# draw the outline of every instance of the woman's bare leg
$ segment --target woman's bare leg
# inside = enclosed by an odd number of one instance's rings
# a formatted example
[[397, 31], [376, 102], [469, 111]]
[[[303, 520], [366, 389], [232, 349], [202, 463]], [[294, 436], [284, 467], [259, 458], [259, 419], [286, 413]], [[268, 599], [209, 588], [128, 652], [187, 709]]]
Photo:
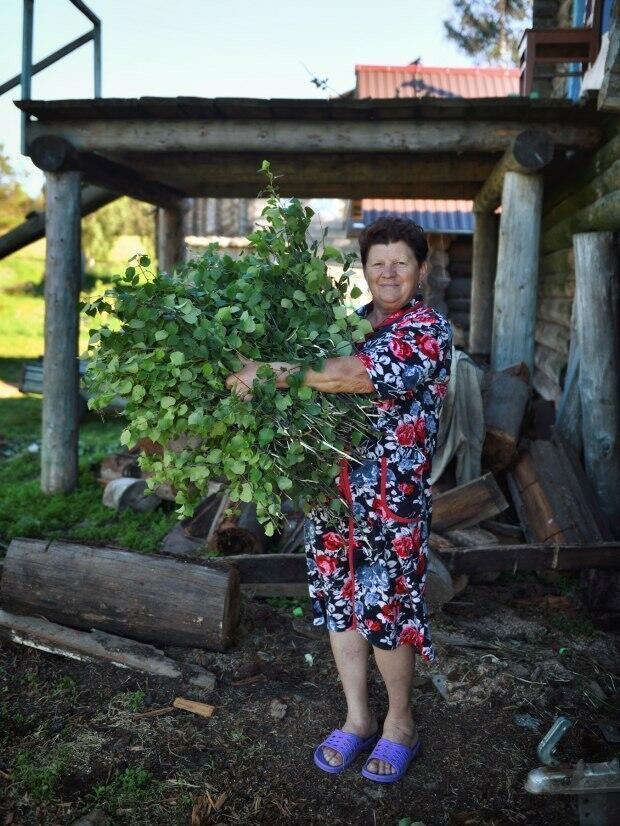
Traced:
[[[347, 718], [341, 730], [366, 738], [377, 730], [377, 720], [369, 709], [367, 679], [369, 644], [360, 633], [354, 630], [329, 633], [331, 647], [347, 703]], [[324, 758], [330, 765], [335, 766], [342, 764], [342, 756], [331, 748], [323, 748]]]
[[[410, 704], [410, 694], [415, 665], [415, 649], [410, 645], [401, 645], [392, 650], [384, 650], [373, 647], [373, 653], [387, 690], [389, 705], [383, 728], [383, 736], [391, 741], [411, 747], [418, 739]], [[394, 773], [395, 769], [387, 762], [373, 759], [368, 765], [369, 771], [378, 774]]]

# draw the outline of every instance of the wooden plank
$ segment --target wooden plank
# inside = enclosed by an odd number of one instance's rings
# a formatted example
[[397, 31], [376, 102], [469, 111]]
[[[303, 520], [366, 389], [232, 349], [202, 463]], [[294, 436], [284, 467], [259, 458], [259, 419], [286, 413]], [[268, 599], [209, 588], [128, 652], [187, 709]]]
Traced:
[[494, 299], [491, 362], [492, 369], [500, 370], [519, 362], [524, 362], [532, 373], [534, 366], [534, 332], [536, 312], [540, 226], [543, 182], [540, 174], [525, 175], [514, 172], [507, 172], [504, 179], [499, 236], [497, 268]]
[[537, 318], [542, 321], [546, 321], [563, 327], [570, 331], [570, 323], [573, 301], [571, 297], [559, 298], [548, 298], [546, 297], [538, 301], [537, 308]]
[[473, 526], [483, 520], [492, 518], [506, 509], [508, 505], [492, 473], [487, 473], [479, 478], [435, 496], [433, 500], [432, 529], [436, 532], [452, 528], [461, 528]]
[[133, 670], [161, 677], [186, 681], [190, 684], [211, 691], [215, 686], [215, 675], [197, 666], [183, 666], [152, 646], [92, 629], [89, 633], [65, 627], [42, 618], [17, 615], [0, 609], [0, 636], [13, 642], [53, 654], [89, 663], [101, 661], [120, 668]]
[[577, 287], [575, 300], [577, 305], [577, 326], [581, 363], [588, 366], [579, 372], [579, 389], [583, 412], [583, 436], [585, 469], [594, 486], [601, 508], [608, 518], [614, 531], [620, 534], [620, 381], [617, 305], [619, 292], [618, 251], [611, 232], [578, 233], [573, 236], [575, 254]]
[[592, 567], [610, 570], [620, 569], [620, 543], [616, 541], [602, 543], [576, 544], [539, 544], [497, 545], [487, 547], [463, 548], [441, 551], [440, 556], [447, 568], [454, 573], [477, 573], [487, 571], [504, 571], [514, 573], [521, 571], [554, 570], [571, 570], [576, 571]]
[[80, 185], [80, 172], [46, 173], [46, 233], [47, 237], [44, 294], [44, 340], [45, 356], [41, 429], [41, 488], [44, 493], [61, 493], [73, 491], [77, 485], [78, 467], [78, 404], [79, 386], [78, 363], [78, 304], [81, 270]]
[[186, 260], [188, 254], [185, 242], [184, 217], [188, 207], [188, 203], [180, 202], [172, 208], [161, 208], [157, 209], [156, 228], [156, 242], [158, 265], [159, 269], [168, 273], [172, 273], [175, 264], [182, 263]]
[[179, 644], [223, 650], [230, 644], [239, 615], [238, 576], [236, 571], [217, 569], [111, 547], [98, 547], [74, 543], [18, 538], [11, 541], [5, 560], [0, 592], [3, 605], [17, 611], [37, 614], [73, 627], [98, 629], [149, 642]]
[[493, 295], [496, 273], [499, 219], [494, 214], [476, 211], [473, 244], [473, 255], [471, 285], [469, 352], [475, 354], [488, 355], [491, 350], [493, 315]]
[[569, 340], [570, 330], [565, 326], [552, 322], [544, 320], [538, 316], [535, 329], [535, 341], [556, 352], [567, 358], [569, 346]]
[[[425, 151], [471, 151], [502, 152], [510, 139], [522, 131], [524, 125], [508, 120], [391, 121], [389, 130], [380, 120], [340, 121], [294, 121], [269, 119], [167, 120], [139, 118], [103, 119], [96, 120], [30, 121], [27, 130], [28, 144], [41, 135], [58, 135], [70, 141], [79, 151], [109, 153], [128, 151], [205, 151], [276, 152], [280, 151], [349, 152], [389, 151], [398, 153]], [[599, 128], [569, 123], [545, 125], [554, 143], [563, 146], [594, 146], [600, 138]]]

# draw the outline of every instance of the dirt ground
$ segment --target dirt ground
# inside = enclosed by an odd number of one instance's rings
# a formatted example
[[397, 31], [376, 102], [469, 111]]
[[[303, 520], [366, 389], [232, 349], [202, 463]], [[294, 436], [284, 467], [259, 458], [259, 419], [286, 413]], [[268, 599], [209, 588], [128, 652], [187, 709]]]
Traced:
[[[305, 617], [295, 617], [290, 604], [276, 608], [262, 600], [246, 600], [237, 646], [224, 655], [168, 648], [166, 653], [209, 667], [218, 677], [217, 689], [208, 693], [110, 667], [76, 662], [3, 642], [0, 647], [0, 824], [66, 824], [95, 811], [88, 823], [161, 824], [248, 824], [315, 823], [405, 826], [411, 824], [469, 826], [518, 823], [566, 826], [578, 822], [573, 799], [563, 796], [534, 797], [522, 789], [529, 770], [538, 765], [535, 746], [560, 713], [575, 723], [557, 748], [561, 762], [609, 760], [615, 753], [596, 723], [616, 721], [620, 655], [618, 640], [585, 615], [566, 576], [549, 586], [533, 575], [503, 576], [496, 583], [472, 585], [431, 618], [439, 657], [430, 665], [417, 659], [414, 705], [424, 751], [401, 783], [383, 787], [360, 776], [361, 761], [341, 776], [328, 776], [312, 765], [313, 748], [342, 721], [344, 707], [326, 637], [315, 633]], [[144, 714], [169, 707], [178, 695], [216, 705], [210, 720], [179, 710], [148, 716]], [[380, 678], [373, 663], [370, 676], [372, 701], [379, 716], [386, 711]], [[439, 673], [447, 678], [447, 698], [438, 693], [430, 678]], [[473, 648], [445, 644], [451, 635], [477, 645]], [[531, 729], [518, 724], [514, 715], [530, 715]]]

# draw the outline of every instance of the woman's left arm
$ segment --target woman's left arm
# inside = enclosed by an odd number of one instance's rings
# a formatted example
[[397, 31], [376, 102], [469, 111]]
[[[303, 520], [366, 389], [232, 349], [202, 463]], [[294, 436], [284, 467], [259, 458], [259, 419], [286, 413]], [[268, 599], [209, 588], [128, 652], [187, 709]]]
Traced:
[[[366, 369], [356, 356], [346, 356], [325, 359], [323, 371], [307, 370], [304, 377], [303, 384], [319, 391], [331, 393], [372, 393], [375, 389]], [[261, 366], [260, 362], [248, 361], [241, 370], [227, 377], [226, 381], [227, 387], [245, 397], [249, 397], [256, 373]], [[299, 370], [300, 365], [286, 362], [269, 362], [276, 375], [276, 386], [283, 389], [288, 387], [286, 380], [287, 376]]]

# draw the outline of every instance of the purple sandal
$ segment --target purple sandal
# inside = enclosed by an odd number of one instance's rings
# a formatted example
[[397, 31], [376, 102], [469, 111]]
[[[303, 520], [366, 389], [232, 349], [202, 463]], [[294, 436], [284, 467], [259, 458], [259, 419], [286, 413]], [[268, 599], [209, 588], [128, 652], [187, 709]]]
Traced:
[[[404, 776], [411, 761], [420, 755], [421, 743], [420, 739], [410, 748], [381, 737], [361, 771], [362, 775], [368, 779], [382, 783], [392, 783], [398, 781]], [[368, 764], [372, 759], [381, 760], [390, 763], [396, 770], [393, 774], [375, 774], [367, 769]]]
[[[316, 748], [314, 755], [314, 763], [322, 770], [329, 773], [340, 773], [347, 769], [360, 753], [371, 749], [378, 737], [376, 733], [365, 740], [355, 734], [336, 729]], [[330, 765], [323, 757], [323, 751], [324, 747], [331, 748], [342, 756], [342, 763], [335, 766]]]

